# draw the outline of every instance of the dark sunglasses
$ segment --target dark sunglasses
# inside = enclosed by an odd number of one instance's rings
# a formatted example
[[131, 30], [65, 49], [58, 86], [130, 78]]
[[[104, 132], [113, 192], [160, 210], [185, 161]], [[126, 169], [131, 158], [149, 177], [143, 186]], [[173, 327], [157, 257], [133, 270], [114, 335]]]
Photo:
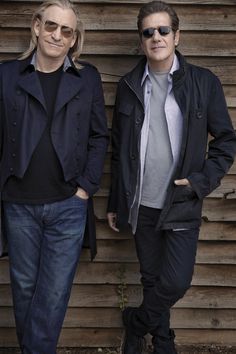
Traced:
[[150, 38], [154, 35], [155, 31], [158, 31], [161, 36], [165, 36], [167, 35], [171, 32], [172, 28], [169, 26], [160, 26], [156, 28], [154, 28], [152, 27], [144, 29], [142, 32], [143, 37], [146, 38]]
[[65, 38], [69, 38], [73, 37], [75, 31], [71, 28], [67, 26], [61, 26], [58, 24], [52, 21], [48, 20], [47, 19], [44, 23], [43, 21], [44, 29], [44, 30], [50, 33], [51, 33], [57, 30], [58, 27], [60, 27], [62, 36]]

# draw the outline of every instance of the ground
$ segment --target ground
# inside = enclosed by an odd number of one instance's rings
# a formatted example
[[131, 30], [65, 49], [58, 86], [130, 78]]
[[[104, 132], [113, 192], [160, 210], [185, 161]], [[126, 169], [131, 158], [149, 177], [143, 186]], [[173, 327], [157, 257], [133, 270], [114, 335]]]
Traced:
[[[209, 347], [203, 346], [180, 346], [182, 347], [177, 347], [178, 353], [179, 354], [236, 354], [236, 347], [229, 347], [207, 346]], [[119, 349], [115, 348], [97, 348], [91, 349], [93, 348], [73, 349], [65, 348], [63, 349], [59, 349], [57, 353], [58, 354], [120, 354]], [[20, 351], [14, 348], [0, 348], [0, 354], [20, 354]], [[152, 352], [148, 351], [147, 352], [143, 354], [149, 354]]]

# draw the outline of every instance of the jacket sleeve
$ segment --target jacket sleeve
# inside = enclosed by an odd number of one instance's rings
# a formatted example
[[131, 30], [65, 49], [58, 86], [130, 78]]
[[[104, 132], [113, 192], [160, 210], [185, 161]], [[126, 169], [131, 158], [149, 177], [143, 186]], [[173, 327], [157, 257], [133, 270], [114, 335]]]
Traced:
[[108, 135], [107, 122], [105, 113], [105, 109], [103, 92], [101, 80], [100, 76], [96, 69], [93, 69], [93, 96], [91, 109], [90, 124], [90, 128], [88, 144], [87, 151], [87, 160], [85, 168], [83, 174], [77, 178], [77, 183], [91, 196], [96, 193], [99, 188], [100, 183], [102, 175], [105, 157], [107, 149], [108, 141]]
[[226, 174], [233, 162], [236, 151], [236, 137], [228, 111], [221, 83], [215, 75], [212, 75], [212, 81], [209, 98], [207, 115], [208, 131], [213, 138], [209, 143], [208, 148], [208, 153], [202, 170], [191, 174], [188, 179], [192, 187], [200, 199], [204, 198], [206, 196], [219, 186], [222, 178]]
[[119, 191], [119, 187], [118, 182], [119, 178], [120, 150], [120, 138], [121, 134], [119, 120], [119, 99], [120, 85], [118, 85], [114, 110], [113, 116], [112, 127], [112, 144], [111, 167], [111, 184], [109, 194], [107, 211], [110, 212], [116, 212], [117, 210], [117, 203]]

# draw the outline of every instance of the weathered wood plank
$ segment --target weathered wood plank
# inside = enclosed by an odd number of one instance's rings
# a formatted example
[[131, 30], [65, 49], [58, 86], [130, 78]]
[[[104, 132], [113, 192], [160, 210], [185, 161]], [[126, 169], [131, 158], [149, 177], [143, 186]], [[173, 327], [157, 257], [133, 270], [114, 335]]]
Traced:
[[204, 201], [203, 213], [203, 217], [207, 219], [205, 220], [212, 221], [236, 221], [236, 212], [235, 214], [236, 206], [236, 200], [215, 200], [208, 198]]
[[[179, 300], [174, 307], [179, 309], [186, 308], [193, 308], [200, 309], [198, 308], [231, 309], [236, 309], [236, 287], [192, 286], [187, 292], [183, 299]], [[85, 308], [89, 307], [98, 308], [109, 308], [113, 307], [118, 308], [119, 306], [118, 285], [106, 285], [102, 284], [84, 285], [75, 285], [73, 287], [69, 303], [69, 307], [75, 308], [76, 307]], [[142, 289], [141, 285], [131, 285], [127, 284], [125, 291], [125, 293], [128, 299], [127, 306], [139, 306], [142, 301]], [[9, 285], [4, 293], [9, 295], [1, 299], [0, 306], [3, 307], [12, 307], [12, 299]], [[0, 318], [0, 328], [1, 326], [1, 315]]]
[[[217, 242], [207, 242], [199, 241], [196, 262], [199, 264], [236, 264], [236, 243], [232, 242], [223, 242], [225, 241]], [[130, 240], [110, 240], [112, 241], [100, 240], [98, 242], [98, 252], [96, 258], [96, 262], [137, 262], [136, 252], [135, 249], [134, 242], [131, 238]]]
[[[106, 105], [111, 106], [113, 106], [115, 103], [115, 99], [117, 86], [116, 83], [108, 82], [110, 83], [107, 82], [103, 83], [104, 94], [105, 96], [105, 101]], [[236, 108], [236, 85], [223, 85], [223, 88], [225, 93], [227, 104], [228, 106], [232, 108]]]
[[[209, 329], [236, 329], [236, 309], [178, 309], [176, 308], [171, 311], [171, 326], [175, 328], [185, 329], [202, 329], [200, 328]], [[122, 328], [122, 318], [120, 309], [116, 308], [68, 308], [63, 325], [64, 328], [94, 328], [92, 327], [101, 328]], [[13, 312], [13, 308], [0, 308], [0, 327], [8, 328], [14, 328], [15, 324]]]
[[[120, 284], [120, 280], [119, 276], [124, 269], [124, 282], [131, 285], [135, 285], [140, 284], [140, 280], [139, 267], [138, 263], [120, 263], [108, 262], [104, 263], [94, 262], [80, 262], [74, 281], [74, 284]], [[236, 269], [235, 265], [227, 264], [202, 264], [204, 263], [195, 265], [195, 269], [192, 283], [193, 285], [204, 286], [236, 287]], [[8, 271], [8, 260], [1, 260], [0, 265], [0, 281], [1, 285], [0, 290], [0, 301], [4, 301], [8, 297], [10, 293], [8, 289], [9, 280]]]
[[[82, 55], [80, 59], [91, 63], [97, 67], [101, 74], [104, 82], [117, 82], [121, 77], [132, 69], [137, 64], [141, 57], [139, 56], [121, 56], [123, 57], [115, 56], [109, 57], [111, 56]], [[218, 76], [223, 84], [236, 84], [236, 63], [234, 58], [215, 57], [185, 57], [190, 63], [210, 69], [213, 72]], [[12, 59], [16, 58], [16, 54], [12, 53], [0, 53], [0, 61], [3, 60]], [[236, 119], [236, 113], [235, 111], [230, 114], [234, 114]]]
[[[137, 15], [139, 11], [140, 5], [136, 4], [120, 6], [119, 4], [108, 4], [94, 3], [86, 4], [80, 3], [78, 6], [80, 12], [80, 16], [87, 30], [136, 30]], [[183, 5], [175, 5], [174, 7], [177, 12], [180, 19], [181, 30], [218, 30], [222, 31], [222, 27], [225, 31], [234, 30], [236, 21], [236, 11], [234, 6], [203, 6], [196, 4], [191, 6]], [[37, 7], [36, 4], [31, 3], [27, 4], [6, 4], [0, 3], [0, 26], [5, 27], [12, 27], [25, 28], [30, 26], [31, 16]]]
[[[236, 212], [235, 214], [236, 206], [236, 199], [231, 200], [229, 199], [226, 200], [222, 199], [207, 198], [204, 200], [202, 216], [205, 220], [210, 221], [223, 221], [236, 222]], [[94, 203], [95, 207], [95, 214], [98, 219], [102, 220], [106, 220], [106, 216], [107, 198], [102, 196], [100, 197], [95, 199]], [[101, 196], [104, 193], [100, 192]]]
[[[106, 157], [104, 168], [104, 173], [110, 173], [110, 167], [111, 155], [111, 151], [108, 151]], [[228, 172], [228, 176], [229, 175], [231, 174], [236, 175], [236, 159]]]
[[[59, 341], [59, 347], [113, 347], [119, 346], [122, 336], [122, 329], [110, 329], [108, 328], [104, 329], [92, 328], [79, 328], [73, 329], [63, 328]], [[213, 344], [226, 346], [229, 345], [236, 345], [236, 341], [235, 330], [230, 330], [200, 329], [196, 330], [190, 329], [176, 329], [176, 343], [179, 344], [191, 345], [196, 344]], [[17, 347], [17, 342], [15, 330], [10, 328], [0, 328], [0, 347]]]
[[[232, 199], [236, 199], [236, 175], [226, 175], [222, 180], [220, 186], [213, 191], [209, 196], [209, 198], [218, 198], [223, 199], [221, 198]], [[100, 189], [99, 192], [97, 192], [96, 196], [108, 196], [110, 184], [110, 177], [107, 173], [103, 175], [103, 176]]]
[[[236, 223], [224, 222], [213, 222], [209, 223], [203, 221], [200, 230], [200, 240], [211, 241], [236, 241]], [[106, 221], [102, 222], [103, 221], [98, 221], [96, 225], [97, 229], [97, 239], [103, 240], [116, 239], [128, 239], [133, 237], [131, 232], [121, 232], [118, 234], [110, 229]]]
[[[98, 3], [107, 4], [105, 3], [111, 4], [109, 3], [116, 4], [138, 4], [142, 5], [147, 1], [145, 0], [74, 0], [74, 3]], [[196, 0], [166, 0], [167, 3], [171, 3], [172, 5], [179, 4], [196, 4]], [[207, 5], [222, 5], [222, 0], [199, 0], [197, 2], [198, 4]], [[28, 3], [41, 3], [41, 0], [3, 0], [1, 1], [7, 2]], [[223, 5], [233, 5], [235, 4], [235, 0], [223, 0], [224, 1]]]
[[[133, 69], [140, 59], [140, 56], [129, 56], [117, 57], [82, 55], [82, 59], [92, 63], [98, 68], [102, 75], [104, 81], [111, 82], [117, 82], [122, 76], [128, 72]], [[236, 84], [236, 64], [235, 59], [229, 57], [229, 58], [220, 57], [216, 58], [208, 57], [186, 57], [187, 61], [193, 64], [207, 68], [214, 72], [220, 79], [222, 83], [229, 84]]]
[[[235, 34], [232, 32], [225, 33], [213, 32], [203, 32], [200, 36], [198, 32], [183, 32], [181, 42], [179, 47], [181, 52], [185, 55], [200, 56], [220, 56], [224, 57], [231, 56], [236, 56], [236, 41], [234, 41]], [[127, 55], [135, 55], [140, 54], [139, 39], [136, 33], [131, 31], [115, 32], [117, 31], [108, 31], [104, 32], [98, 31], [87, 31], [87, 32], [83, 54], [90, 54]], [[0, 46], [0, 52], [15, 53], [19, 53], [26, 49], [28, 45], [30, 35], [30, 31], [25, 29], [6, 29], [0, 28], [0, 35], [1, 39]]]

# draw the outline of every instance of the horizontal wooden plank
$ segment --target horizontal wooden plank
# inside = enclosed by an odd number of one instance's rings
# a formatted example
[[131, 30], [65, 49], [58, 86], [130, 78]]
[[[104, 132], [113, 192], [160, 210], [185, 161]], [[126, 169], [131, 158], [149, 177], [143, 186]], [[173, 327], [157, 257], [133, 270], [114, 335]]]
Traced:
[[[105, 82], [107, 83], [103, 83], [103, 86], [105, 98], [105, 104], [109, 106], [113, 106], [115, 103], [115, 99], [117, 87], [116, 83], [111, 83]], [[232, 108], [236, 108], [236, 85], [224, 85], [223, 87], [226, 98], [227, 103], [228, 107]]]
[[[98, 69], [102, 75], [104, 81], [111, 82], [116, 82], [125, 74], [134, 68], [137, 64], [140, 59], [140, 56], [111, 56], [113, 57], [105, 56], [83, 55], [82, 54], [81, 59], [93, 63]], [[187, 61], [190, 63], [207, 68], [216, 74], [220, 79], [222, 83], [232, 84], [236, 84], [236, 63], [234, 58], [214, 57], [186, 57]]]
[[[137, 15], [139, 11], [140, 5], [138, 4], [132, 4], [121, 6], [118, 4], [106, 4], [94, 3], [86, 4], [80, 3], [78, 7], [80, 12], [80, 17], [84, 24], [86, 29], [91, 30], [136, 30]], [[196, 4], [194, 5], [183, 5], [175, 5], [174, 7], [180, 19], [181, 30], [214, 30], [225, 31], [234, 30], [236, 21], [236, 11], [234, 6], [204, 6]], [[30, 26], [31, 17], [37, 6], [33, 3], [25, 4], [10, 3], [6, 4], [0, 3], [0, 27], [12, 27], [25, 28]]]
[[[199, 264], [236, 264], [236, 242], [212, 242], [214, 241], [208, 242], [199, 241], [196, 262]], [[98, 240], [98, 252], [96, 258], [96, 262], [137, 262], [136, 252], [134, 242], [131, 238], [130, 240], [113, 240], [109, 241], [105, 240]]]
[[[121, 282], [120, 277], [121, 271], [124, 272], [123, 280], [126, 284], [135, 285], [140, 284], [140, 280], [139, 267], [138, 263], [118, 263], [110, 262], [112, 263], [92, 262], [80, 262], [74, 280], [74, 284], [120, 284]], [[192, 283], [193, 285], [204, 286], [236, 287], [236, 269], [235, 265], [225, 264], [197, 264], [195, 267]], [[9, 280], [8, 269], [8, 259], [2, 260], [0, 262], [0, 301], [7, 297]]]
[[[138, 4], [142, 5], [142, 4], [146, 3], [146, 0], [75, 0], [72, 2], [81, 4], [82, 3], [98, 3], [107, 4], [105, 3], [112, 4]], [[166, 0], [166, 2], [172, 4], [172, 5], [183, 4], [196, 4], [196, 0]], [[202, 0], [198, 0], [197, 4], [208, 5], [222, 5], [222, 0]], [[41, 0], [8, 0], [7, 2], [26, 3], [41, 3]], [[235, 4], [235, 0], [223, 0], [224, 1], [224, 5], [233, 5]], [[5, 1], [7, 0], [3, 0], [1, 1]]]
[[206, 220], [211, 221], [236, 221], [236, 212], [235, 214], [236, 206], [236, 200], [220, 200], [218, 199], [216, 200], [208, 198], [204, 201], [203, 214], [203, 216]]
[[[224, 33], [208, 32], [204, 32], [200, 35], [196, 32], [186, 32], [188, 31], [182, 33], [180, 46], [179, 45], [180, 50], [184, 55], [209, 56], [220, 56], [224, 57], [231, 56], [236, 56], [236, 44], [234, 40], [235, 33], [231, 32]], [[140, 53], [139, 39], [137, 33], [130, 31], [117, 32], [115, 31], [108, 31], [104, 32], [98, 31], [87, 31], [83, 53], [86, 54], [127, 55], [136, 55]], [[0, 28], [0, 36], [2, 39], [0, 43], [0, 52], [5, 53], [19, 53], [26, 49], [28, 45], [30, 35], [30, 31], [25, 29], [8, 29]]]
[[[176, 308], [171, 311], [171, 326], [175, 328], [185, 329], [202, 329], [200, 328], [209, 329], [236, 329], [236, 310], [234, 309], [226, 310], [228, 309], [178, 309]], [[122, 328], [122, 318], [120, 309], [116, 308], [68, 308], [63, 325], [64, 328], [118, 328]], [[12, 308], [0, 308], [0, 327], [11, 328], [15, 327], [14, 317]]]
[[[235, 214], [236, 206], [236, 199], [231, 200], [228, 198], [227, 200], [223, 199], [206, 198], [204, 201], [202, 215], [204, 220], [211, 221], [223, 221], [236, 222], [236, 212]], [[98, 219], [102, 220], [106, 220], [107, 197], [100, 197], [95, 199], [94, 203], [95, 207], [95, 214]]]
[[[218, 241], [222, 240], [223, 241], [236, 241], [236, 223], [226, 222], [207, 222], [203, 221], [200, 230], [200, 240]], [[131, 231], [124, 232], [120, 232], [118, 234], [110, 229], [106, 221], [97, 221], [96, 227], [97, 231], [97, 239], [105, 240], [114, 239], [118, 239], [116, 238], [122, 239], [133, 238]]]
[[[221, 181], [221, 182], [220, 186], [213, 191], [208, 197], [211, 198], [216, 198], [223, 199], [221, 198], [232, 199], [236, 199], [236, 175], [230, 175], [232, 174], [225, 176]], [[108, 196], [110, 185], [110, 175], [106, 173], [103, 177], [101, 183], [101, 187], [99, 191], [96, 195], [97, 197], [102, 196]]]
[[[110, 173], [111, 171], [110, 167], [111, 155], [111, 151], [108, 151], [106, 155], [105, 163], [104, 168], [104, 173]], [[229, 175], [231, 174], [236, 175], [236, 159], [228, 172], [228, 176]], [[235, 127], [236, 125], [236, 119], [235, 121]]]
[[[71, 348], [76, 347], [119, 347], [120, 345], [123, 330], [119, 329], [100, 329], [96, 328], [92, 329], [84, 328], [76, 328], [74, 329], [64, 328], [61, 334], [58, 347], [67, 347]], [[195, 330], [191, 329], [176, 329], [176, 341], [177, 345], [192, 345], [196, 344], [215, 345], [229, 346], [236, 345], [236, 341], [235, 330], [205, 329], [199, 329]], [[0, 347], [16, 347], [17, 345], [15, 330], [10, 328], [0, 328]]]
[[[197, 308], [236, 309], [236, 287], [222, 287], [192, 286], [187, 292], [184, 298], [177, 302], [174, 308]], [[102, 308], [119, 307], [118, 285], [103, 285], [98, 284], [90, 285], [75, 285], [73, 287], [69, 303], [69, 307], [85, 307], [83, 308], [91, 307]], [[142, 301], [142, 289], [141, 285], [128, 285], [124, 291], [124, 292], [128, 299], [127, 306], [139, 306]], [[5, 297], [1, 299], [0, 304], [1, 307], [12, 307], [12, 301], [10, 286], [7, 286], [4, 293]], [[1, 315], [0, 317], [0, 324], [1, 322]]]
[[[108, 56], [98, 55], [100, 56], [92, 55], [82, 55], [80, 59], [91, 63], [97, 67], [102, 76], [103, 82], [118, 82], [119, 79], [133, 68], [137, 64], [141, 57], [139, 56]], [[234, 58], [214, 57], [186, 57], [187, 61], [193, 64], [204, 67], [209, 69], [217, 75], [220, 79], [223, 84], [236, 84], [236, 63]], [[14, 59], [17, 56], [13, 53], [0, 53], [0, 60]], [[235, 121], [236, 119], [236, 112], [232, 112], [231, 115], [235, 114]]]

